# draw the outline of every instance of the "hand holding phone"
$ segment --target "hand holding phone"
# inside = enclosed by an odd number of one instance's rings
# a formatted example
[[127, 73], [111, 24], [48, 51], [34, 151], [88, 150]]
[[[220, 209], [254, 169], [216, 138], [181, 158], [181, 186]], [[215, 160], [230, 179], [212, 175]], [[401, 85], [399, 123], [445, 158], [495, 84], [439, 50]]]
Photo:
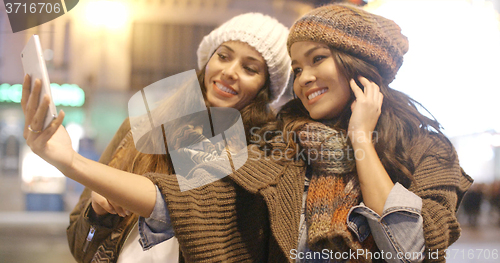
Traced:
[[44, 122], [43, 129], [45, 129], [51, 122], [51, 121], [57, 117], [57, 113], [56, 108], [51, 95], [50, 83], [42, 50], [40, 42], [38, 35], [33, 35], [29, 40], [24, 48], [21, 53], [21, 58], [23, 66], [24, 72], [29, 75], [31, 79], [31, 83], [30, 88], [32, 91], [36, 78], [41, 80], [42, 87], [39, 99], [39, 104], [41, 104], [42, 99], [45, 94], [48, 94], [50, 98], [50, 102]]

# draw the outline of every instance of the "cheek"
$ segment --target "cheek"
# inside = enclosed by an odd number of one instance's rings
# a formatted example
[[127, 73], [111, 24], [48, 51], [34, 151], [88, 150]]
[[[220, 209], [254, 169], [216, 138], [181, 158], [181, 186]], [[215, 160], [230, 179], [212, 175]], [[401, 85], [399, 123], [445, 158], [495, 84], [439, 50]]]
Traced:
[[351, 90], [345, 90], [344, 88], [343, 92], [340, 97], [341, 97], [341, 107], [344, 108], [351, 100]]
[[204, 84], [206, 88], [208, 88], [210, 84], [210, 80], [211, 80], [213, 74], [212, 70], [212, 66], [211, 68], [210, 63], [208, 63], [205, 68]]
[[209, 84], [207, 83], [209, 82], [208, 79], [208, 75], [207, 73], [209, 72], [205, 71], [205, 76], [203, 80], [203, 85], [205, 85], [205, 88], [208, 88]]
[[244, 87], [245, 93], [252, 95], [252, 97], [255, 97], [260, 90], [264, 85], [266, 80], [261, 77], [251, 77], [247, 79], [246, 78]]
[[293, 90], [296, 96], [301, 99], [300, 88], [298, 84], [297, 83], [296, 85], [294, 80], [293, 89]]
[[217, 65], [217, 58], [216, 60], [215, 56], [212, 56], [207, 63], [205, 69], [205, 79], [210, 78], [212, 74], [213, 75], [215, 71], [217, 71], [218, 66]]

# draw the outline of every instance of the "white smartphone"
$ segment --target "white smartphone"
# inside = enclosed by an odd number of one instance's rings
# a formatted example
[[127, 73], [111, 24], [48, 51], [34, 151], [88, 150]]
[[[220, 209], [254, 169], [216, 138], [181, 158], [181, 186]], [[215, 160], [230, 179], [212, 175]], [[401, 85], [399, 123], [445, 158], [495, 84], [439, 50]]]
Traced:
[[50, 83], [42, 50], [40, 42], [38, 35], [33, 35], [29, 40], [24, 48], [21, 53], [21, 58], [25, 74], [30, 75], [31, 79], [31, 90], [33, 89], [34, 83], [36, 79], [40, 79], [42, 84], [41, 94], [39, 100], [39, 106], [44, 95], [47, 94], [50, 96], [50, 102], [49, 107], [44, 121], [43, 130], [50, 124], [53, 119], [57, 117], [57, 113], [56, 108], [51, 95]]

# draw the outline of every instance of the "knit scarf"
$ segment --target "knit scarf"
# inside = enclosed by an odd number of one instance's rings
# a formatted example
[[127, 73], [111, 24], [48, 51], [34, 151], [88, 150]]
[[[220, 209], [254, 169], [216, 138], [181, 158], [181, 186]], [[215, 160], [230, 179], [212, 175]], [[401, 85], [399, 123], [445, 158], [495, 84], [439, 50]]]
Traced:
[[347, 222], [347, 215], [351, 208], [361, 202], [361, 192], [355, 166], [354, 152], [348, 141], [345, 131], [338, 131], [324, 124], [315, 122], [306, 124], [299, 133], [299, 143], [307, 156], [307, 160], [312, 172], [307, 196], [305, 213], [308, 232], [308, 244], [311, 249], [318, 251], [326, 248], [334, 252], [355, 251], [359, 249], [368, 249], [372, 252], [375, 248], [375, 244], [371, 236], [361, 243], [353, 232], [348, 229]]

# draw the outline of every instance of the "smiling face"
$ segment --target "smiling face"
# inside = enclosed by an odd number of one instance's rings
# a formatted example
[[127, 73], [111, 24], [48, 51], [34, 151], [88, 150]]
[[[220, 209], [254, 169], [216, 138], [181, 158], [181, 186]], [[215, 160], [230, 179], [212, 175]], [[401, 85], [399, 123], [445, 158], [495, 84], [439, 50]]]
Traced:
[[315, 42], [304, 41], [302, 42], [297, 42], [292, 45], [290, 50], [292, 62], [292, 67], [295, 75], [294, 84], [294, 91], [313, 119], [317, 120], [324, 119], [330, 119], [338, 117], [350, 100], [351, 96], [351, 89], [347, 80], [339, 70], [335, 62], [331, 51], [327, 45]]
[[249, 45], [245, 43], [237, 41], [229, 41], [220, 45], [207, 63], [206, 68], [204, 82], [207, 92], [207, 99], [212, 107], [230, 107], [241, 110], [251, 102], [266, 82], [268, 73], [267, 66], [264, 59], [259, 52]]

